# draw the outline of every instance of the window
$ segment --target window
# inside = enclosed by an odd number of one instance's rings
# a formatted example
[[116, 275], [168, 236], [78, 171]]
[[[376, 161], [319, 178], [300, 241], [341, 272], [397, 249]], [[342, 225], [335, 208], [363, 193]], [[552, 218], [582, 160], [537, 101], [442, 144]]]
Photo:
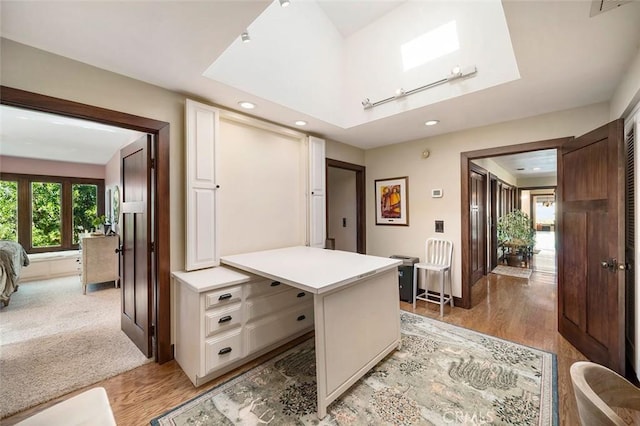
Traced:
[[79, 234], [92, 229], [92, 223], [96, 216], [104, 214], [104, 180], [98, 179], [59, 177], [1, 173], [0, 178], [0, 238], [20, 242], [29, 253], [77, 249], [79, 241]]
[[97, 185], [83, 184], [72, 184], [73, 222], [73, 244], [79, 244], [79, 234], [91, 229], [93, 220], [97, 215], [97, 197], [98, 189]]
[[0, 240], [18, 241], [18, 189], [18, 181], [0, 180]]
[[432, 30], [402, 45], [401, 50], [404, 72], [450, 53], [459, 50], [460, 47], [457, 32], [456, 21], [454, 20]]
[[62, 243], [61, 232], [62, 234], [62, 186], [60, 183], [38, 182], [31, 182], [31, 244], [33, 248], [48, 247], [59, 247]]

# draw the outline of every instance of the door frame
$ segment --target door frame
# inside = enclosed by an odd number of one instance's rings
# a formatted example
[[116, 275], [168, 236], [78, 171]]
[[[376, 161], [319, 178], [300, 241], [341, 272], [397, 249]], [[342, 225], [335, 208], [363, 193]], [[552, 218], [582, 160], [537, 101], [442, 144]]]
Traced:
[[139, 116], [35, 93], [0, 85], [0, 104], [82, 119], [147, 133], [154, 136], [156, 152], [155, 172], [156, 180], [156, 196], [152, 207], [155, 211], [154, 236], [156, 243], [154, 254], [155, 258], [157, 280], [150, 290], [154, 295], [154, 312], [149, 313], [155, 320], [155, 360], [160, 364], [174, 359], [171, 342], [170, 261], [170, 209], [159, 207], [160, 193], [163, 200], [168, 200], [170, 195], [170, 171], [169, 167], [170, 139], [170, 123]]
[[[489, 171], [478, 165], [471, 162], [470, 167], [470, 172], [473, 172], [483, 177], [483, 185], [481, 189], [483, 199], [482, 214], [480, 220], [481, 229], [478, 230], [482, 247], [477, 248], [482, 252], [482, 264], [481, 268], [483, 277], [488, 273], [488, 247], [490, 243], [488, 236], [488, 228], [487, 224], [489, 216], [490, 201], [488, 198], [488, 194], [490, 175]], [[470, 244], [469, 248], [470, 260], [472, 257], [472, 247]], [[470, 261], [469, 263], [471, 273], [469, 276], [471, 280], [473, 273]], [[469, 223], [469, 235], [471, 238], [471, 220]], [[480, 278], [474, 282], [470, 282], [472, 287]], [[469, 173], [469, 179], [471, 179], [471, 173]], [[472, 202], [470, 198], [469, 203]]]
[[[353, 171], [356, 173], [356, 214], [357, 248], [357, 252], [361, 254], [366, 254], [366, 222], [365, 199], [365, 167], [360, 165], [355, 164], [332, 159], [326, 157], [325, 164], [325, 176], [328, 176], [328, 169], [330, 167]], [[329, 213], [328, 208], [325, 208], [327, 229], [328, 233]], [[328, 192], [328, 186], [325, 190], [326, 198], [325, 202], [328, 206], [329, 201]]]
[[[471, 161], [477, 159], [549, 149], [559, 149], [565, 142], [574, 138], [573, 136], [559, 138], [532, 142], [464, 152], [460, 153], [460, 167], [461, 173], [460, 177], [461, 187], [461, 270], [461, 296], [458, 306], [463, 307], [468, 309], [472, 307], [471, 276], [471, 265], [470, 260], [471, 256], [470, 235], [470, 213], [469, 178], [471, 167]], [[561, 166], [560, 159], [557, 167]], [[558, 187], [561, 183], [557, 182]]]

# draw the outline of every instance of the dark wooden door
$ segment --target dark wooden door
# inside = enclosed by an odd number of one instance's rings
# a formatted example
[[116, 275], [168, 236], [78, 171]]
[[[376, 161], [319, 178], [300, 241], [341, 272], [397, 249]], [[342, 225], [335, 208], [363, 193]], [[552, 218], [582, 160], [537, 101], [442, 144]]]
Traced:
[[559, 225], [558, 324], [559, 332], [571, 343], [592, 361], [602, 364], [624, 375], [625, 369], [625, 342], [624, 338], [625, 320], [625, 250], [624, 246], [625, 228], [624, 201], [625, 192], [624, 171], [625, 158], [622, 120], [618, 120], [590, 132], [563, 145], [558, 168], [559, 200]]
[[472, 268], [471, 273], [471, 283], [472, 285], [483, 276], [486, 274], [486, 218], [485, 213], [486, 175], [477, 172], [472, 170], [470, 173], [469, 191], [470, 195], [470, 228], [471, 264]]
[[152, 356], [152, 302], [153, 298], [152, 283], [153, 279], [151, 249], [152, 238], [151, 207], [151, 136], [145, 136], [121, 150], [121, 170], [122, 198], [121, 241], [121, 269], [122, 303], [121, 328], [147, 357]]

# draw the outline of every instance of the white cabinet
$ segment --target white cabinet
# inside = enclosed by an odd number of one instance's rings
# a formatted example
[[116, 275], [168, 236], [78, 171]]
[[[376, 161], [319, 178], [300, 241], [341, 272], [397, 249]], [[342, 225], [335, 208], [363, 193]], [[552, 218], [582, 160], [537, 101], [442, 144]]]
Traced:
[[119, 279], [119, 257], [117, 251], [119, 243], [119, 238], [117, 235], [111, 236], [92, 236], [83, 235], [80, 239], [80, 249], [81, 279], [83, 290], [83, 294], [86, 294], [86, 288], [88, 284], [98, 283], [114, 281], [117, 286]]
[[324, 248], [326, 236], [326, 183], [325, 160], [325, 140], [310, 135], [308, 139], [309, 151], [309, 245], [310, 247]]
[[186, 264], [184, 268], [188, 271], [215, 266], [219, 264], [216, 206], [217, 201], [216, 162], [216, 145], [219, 123], [219, 110], [213, 107], [193, 101], [187, 99], [186, 104], [186, 169], [187, 177], [186, 200]]
[[224, 267], [217, 267], [189, 272], [177, 272], [173, 273], [176, 299], [176, 336], [175, 359], [196, 387], [267, 352], [313, 329], [313, 295], [278, 282]]

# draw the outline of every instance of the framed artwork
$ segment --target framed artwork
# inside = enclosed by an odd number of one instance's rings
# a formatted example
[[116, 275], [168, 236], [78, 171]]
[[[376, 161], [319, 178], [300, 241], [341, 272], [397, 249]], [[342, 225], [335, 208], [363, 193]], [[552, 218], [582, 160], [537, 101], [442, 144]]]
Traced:
[[399, 177], [397, 178], [381, 179], [375, 180], [376, 225], [394, 225], [409, 226], [408, 212], [408, 177]]

